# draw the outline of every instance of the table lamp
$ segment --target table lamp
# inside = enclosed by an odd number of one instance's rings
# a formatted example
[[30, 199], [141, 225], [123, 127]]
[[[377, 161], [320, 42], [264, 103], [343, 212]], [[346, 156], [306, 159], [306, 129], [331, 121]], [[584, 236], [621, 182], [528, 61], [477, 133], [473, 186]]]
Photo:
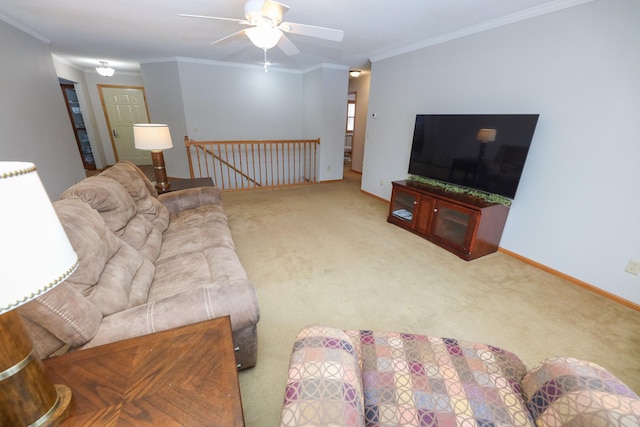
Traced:
[[0, 199], [2, 203], [0, 210], [0, 293], [0, 426], [56, 426], [67, 416], [71, 397], [71, 390], [66, 385], [54, 385], [46, 374], [20, 316], [16, 309], [57, 286], [70, 276], [78, 265], [78, 258], [71, 245], [32, 163], [14, 162], [0, 162]]
[[495, 141], [497, 132], [497, 129], [483, 128], [479, 130], [476, 139], [480, 142], [480, 146], [478, 158], [483, 159], [485, 154], [486, 148], [487, 143]]
[[161, 192], [165, 192], [171, 188], [167, 178], [162, 150], [173, 148], [170, 132], [167, 124], [134, 124], [133, 127], [135, 148], [142, 150], [150, 150], [156, 179], [156, 189]]

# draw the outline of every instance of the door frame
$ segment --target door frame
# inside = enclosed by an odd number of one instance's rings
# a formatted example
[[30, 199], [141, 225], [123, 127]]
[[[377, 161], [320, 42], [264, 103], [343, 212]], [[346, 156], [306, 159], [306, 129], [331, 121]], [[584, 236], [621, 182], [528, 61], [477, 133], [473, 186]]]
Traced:
[[[358, 90], [349, 90], [347, 97], [347, 116], [345, 119], [345, 138], [347, 134], [348, 134], [346, 130], [346, 123], [348, 120], [348, 105], [353, 103], [355, 107], [354, 124], [354, 129], [349, 133], [351, 137], [351, 148], [349, 164], [349, 168], [352, 172], [353, 170], [352, 166], [353, 162], [353, 144], [355, 139], [355, 135], [357, 130], [356, 123], [357, 123], [356, 119], [358, 110], [357, 100], [357, 96]], [[353, 95], [353, 100], [348, 99]]]
[[101, 84], [97, 84], [98, 92], [103, 112], [107, 125], [107, 129], [111, 143], [116, 163], [119, 161], [119, 158], [113, 134], [111, 130], [112, 129], [108, 115], [108, 111], [106, 107], [102, 90], [103, 88], [124, 89], [134, 89], [141, 90], [143, 98], [145, 109], [150, 123], [150, 118], [147, 100], [146, 99], [146, 94], [144, 86], [120, 85]]

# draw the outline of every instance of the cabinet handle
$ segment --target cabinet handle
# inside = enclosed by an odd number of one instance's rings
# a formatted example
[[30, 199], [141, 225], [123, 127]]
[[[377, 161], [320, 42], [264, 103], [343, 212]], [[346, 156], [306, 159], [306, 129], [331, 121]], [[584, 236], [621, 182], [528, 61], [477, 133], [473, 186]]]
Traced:
[[434, 213], [439, 211], [438, 210], [437, 208], [434, 208]]
[[415, 201], [413, 203], [414, 205], [418, 205], [416, 204], [419, 202]]

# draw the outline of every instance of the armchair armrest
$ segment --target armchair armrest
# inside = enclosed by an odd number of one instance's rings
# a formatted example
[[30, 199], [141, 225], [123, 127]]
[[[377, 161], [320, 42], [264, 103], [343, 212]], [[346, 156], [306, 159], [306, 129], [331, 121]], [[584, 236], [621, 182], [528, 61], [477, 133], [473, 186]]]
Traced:
[[527, 405], [538, 427], [550, 427], [570, 425], [600, 425], [605, 426], [640, 425], [640, 398], [627, 386], [605, 369], [597, 364], [567, 357], [554, 357], [546, 360], [529, 372], [522, 380], [522, 389]]
[[320, 426], [364, 426], [364, 402], [362, 391], [361, 372], [356, 350], [348, 335], [343, 330], [318, 326], [301, 329], [296, 339], [291, 357], [287, 384], [285, 392], [281, 421], [281, 427], [303, 426], [307, 427]]
[[172, 215], [177, 214], [185, 210], [192, 209], [209, 204], [214, 204], [222, 206], [221, 190], [216, 187], [198, 187], [174, 191], [159, 195], [158, 200], [166, 207]]

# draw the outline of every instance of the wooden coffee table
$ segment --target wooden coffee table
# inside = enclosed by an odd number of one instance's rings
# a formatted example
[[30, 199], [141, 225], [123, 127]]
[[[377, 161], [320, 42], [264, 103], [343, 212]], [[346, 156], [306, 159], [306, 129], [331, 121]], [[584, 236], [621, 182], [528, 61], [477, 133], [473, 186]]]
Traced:
[[244, 426], [242, 406], [233, 347], [229, 316], [179, 328], [66, 354], [62, 356], [43, 360], [46, 370], [54, 384], [67, 384], [72, 390], [71, 414], [62, 426]]

